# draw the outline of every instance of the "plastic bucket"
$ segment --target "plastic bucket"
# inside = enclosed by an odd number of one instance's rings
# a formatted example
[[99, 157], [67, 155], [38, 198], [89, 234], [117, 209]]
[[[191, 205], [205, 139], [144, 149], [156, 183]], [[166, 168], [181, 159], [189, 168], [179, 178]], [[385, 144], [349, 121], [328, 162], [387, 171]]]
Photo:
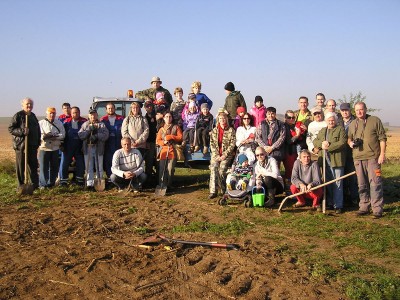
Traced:
[[252, 197], [253, 205], [254, 207], [259, 206], [263, 207], [264, 205], [265, 198], [265, 194], [264, 193], [260, 193], [258, 194], [253, 194]]

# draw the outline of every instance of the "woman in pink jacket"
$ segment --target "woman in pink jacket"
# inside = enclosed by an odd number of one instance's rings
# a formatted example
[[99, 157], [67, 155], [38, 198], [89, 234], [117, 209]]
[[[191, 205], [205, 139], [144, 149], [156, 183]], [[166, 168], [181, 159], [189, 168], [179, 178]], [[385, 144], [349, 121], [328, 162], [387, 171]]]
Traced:
[[253, 125], [257, 128], [265, 118], [266, 116], [266, 108], [263, 103], [263, 100], [261, 96], [256, 96], [254, 102], [255, 104], [251, 109], [249, 113], [251, 114], [254, 120]]

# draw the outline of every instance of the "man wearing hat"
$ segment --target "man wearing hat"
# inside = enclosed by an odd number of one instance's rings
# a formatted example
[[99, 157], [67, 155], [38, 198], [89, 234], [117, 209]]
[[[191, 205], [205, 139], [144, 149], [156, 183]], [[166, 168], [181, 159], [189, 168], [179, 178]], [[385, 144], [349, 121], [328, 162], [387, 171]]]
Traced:
[[163, 93], [167, 108], [169, 108], [172, 102], [173, 101], [172, 96], [169, 91], [161, 86], [162, 82], [159, 77], [154, 76], [151, 80], [151, 88], [145, 90], [139, 91], [135, 94], [135, 97], [144, 101], [150, 99], [151, 101], [155, 101], [156, 99], [156, 93], [159, 92]]
[[104, 123], [99, 121], [97, 111], [94, 109], [89, 109], [88, 121], [82, 124], [81, 128], [78, 133], [79, 137], [83, 142], [83, 150], [85, 162], [87, 177], [86, 179], [87, 187], [93, 188], [94, 184], [94, 163], [96, 163], [99, 168], [100, 178], [104, 177], [103, 176], [103, 162], [105, 142], [109, 137], [109, 132], [107, 128]]
[[54, 186], [57, 178], [60, 164], [59, 163], [59, 151], [61, 143], [65, 137], [65, 130], [62, 122], [56, 118], [56, 109], [53, 107], [48, 107], [46, 111], [46, 119], [39, 121], [39, 124], [41, 132], [41, 143], [39, 147], [39, 184], [40, 188], [50, 187]]
[[[358, 189], [357, 180], [356, 174], [351, 176], [344, 179], [344, 201], [345, 205], [357, 205], [359, 201]], [[345, 102], [340, 104], [340, 112], [342, 119], [338, 121], [338, 125], [341, 125], [345, 130], [347, 136], [348, 130], [350, 125], [356, 118], [351, 112], [351, 108], [350, 103]], [[355, 171], [353, 156], [352, 150], [348, 144], [346, 150], [346, 160], [344, 168], [344, 175]]]
[[245, 100], [243, 96], [240, 91], [235, 91], [235, 87], [233, 83], [232, 82], [228, 82], [225, 86], [224, 88], [227, 95], [224, 106], [223, 108], [228, 115], [229, 122], [230, 126], [234, 126], [234, 122], [236, 115], [238, 106], [239, 107], [244, 107], [247, 111], [247, 108]]
[[314, 147], [313, 141], [317, 136], [320, 130], [323, 128], [327, 127], [327, 124], [324, 119], [323, 109], [319, 106], [315, 106], [315, 107], [311, 109], [311, 113], [313, 116], [313, 120], [309, 125], [308, 127], [306, 141], [309, 152], [314, 155], [318, 155], [319, 149]]

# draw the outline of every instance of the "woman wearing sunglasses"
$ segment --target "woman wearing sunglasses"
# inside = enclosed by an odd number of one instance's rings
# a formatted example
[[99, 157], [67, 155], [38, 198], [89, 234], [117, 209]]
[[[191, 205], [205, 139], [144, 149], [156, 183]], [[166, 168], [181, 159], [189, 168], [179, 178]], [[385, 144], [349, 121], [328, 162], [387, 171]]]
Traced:
[[238, 127], [236, 133], [236, 144], [239, 153], [244, 153], [247, 157], [250, 165], [254, 163], [255, 159], [254, 150], [255, 142], [255, 138], [256, 128], [252, 124], [252, 117], [249, 113], [245, 113], [241, 120], [241, 126]]
[[269, 207], [274, 206], [275, 200], [275, 195], [283, 193], [283, 180], [280, 173], [277, 161], [272, 157], [268, 157], [263, 147], [257, 147], [255, 153], [257, 160], [254, 170], [256, 182], [257, 189], [264, 187], [268, 199], [264, 206]]

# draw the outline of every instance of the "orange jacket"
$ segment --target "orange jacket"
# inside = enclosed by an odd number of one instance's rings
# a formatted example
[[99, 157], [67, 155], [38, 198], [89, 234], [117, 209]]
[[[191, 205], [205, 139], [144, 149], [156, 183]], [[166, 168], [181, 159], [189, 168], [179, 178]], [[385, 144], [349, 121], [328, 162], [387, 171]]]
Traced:
[[[156, 144], [162, 147], [159, 156], [159, 160], [163, 160], [167, 159], [166, 155], [169, 147], [168, 159], [172, 159], [176, 158], [176, 154], [173, 145], [182, 142], [182, 131], [180, 127], [176, 125], [170, 125], [168, 128], [167, 125], [162, 126], [157, 133]], [[164, 141], [168, 141], [170, 143], [166, 144], [165, 145]]]

